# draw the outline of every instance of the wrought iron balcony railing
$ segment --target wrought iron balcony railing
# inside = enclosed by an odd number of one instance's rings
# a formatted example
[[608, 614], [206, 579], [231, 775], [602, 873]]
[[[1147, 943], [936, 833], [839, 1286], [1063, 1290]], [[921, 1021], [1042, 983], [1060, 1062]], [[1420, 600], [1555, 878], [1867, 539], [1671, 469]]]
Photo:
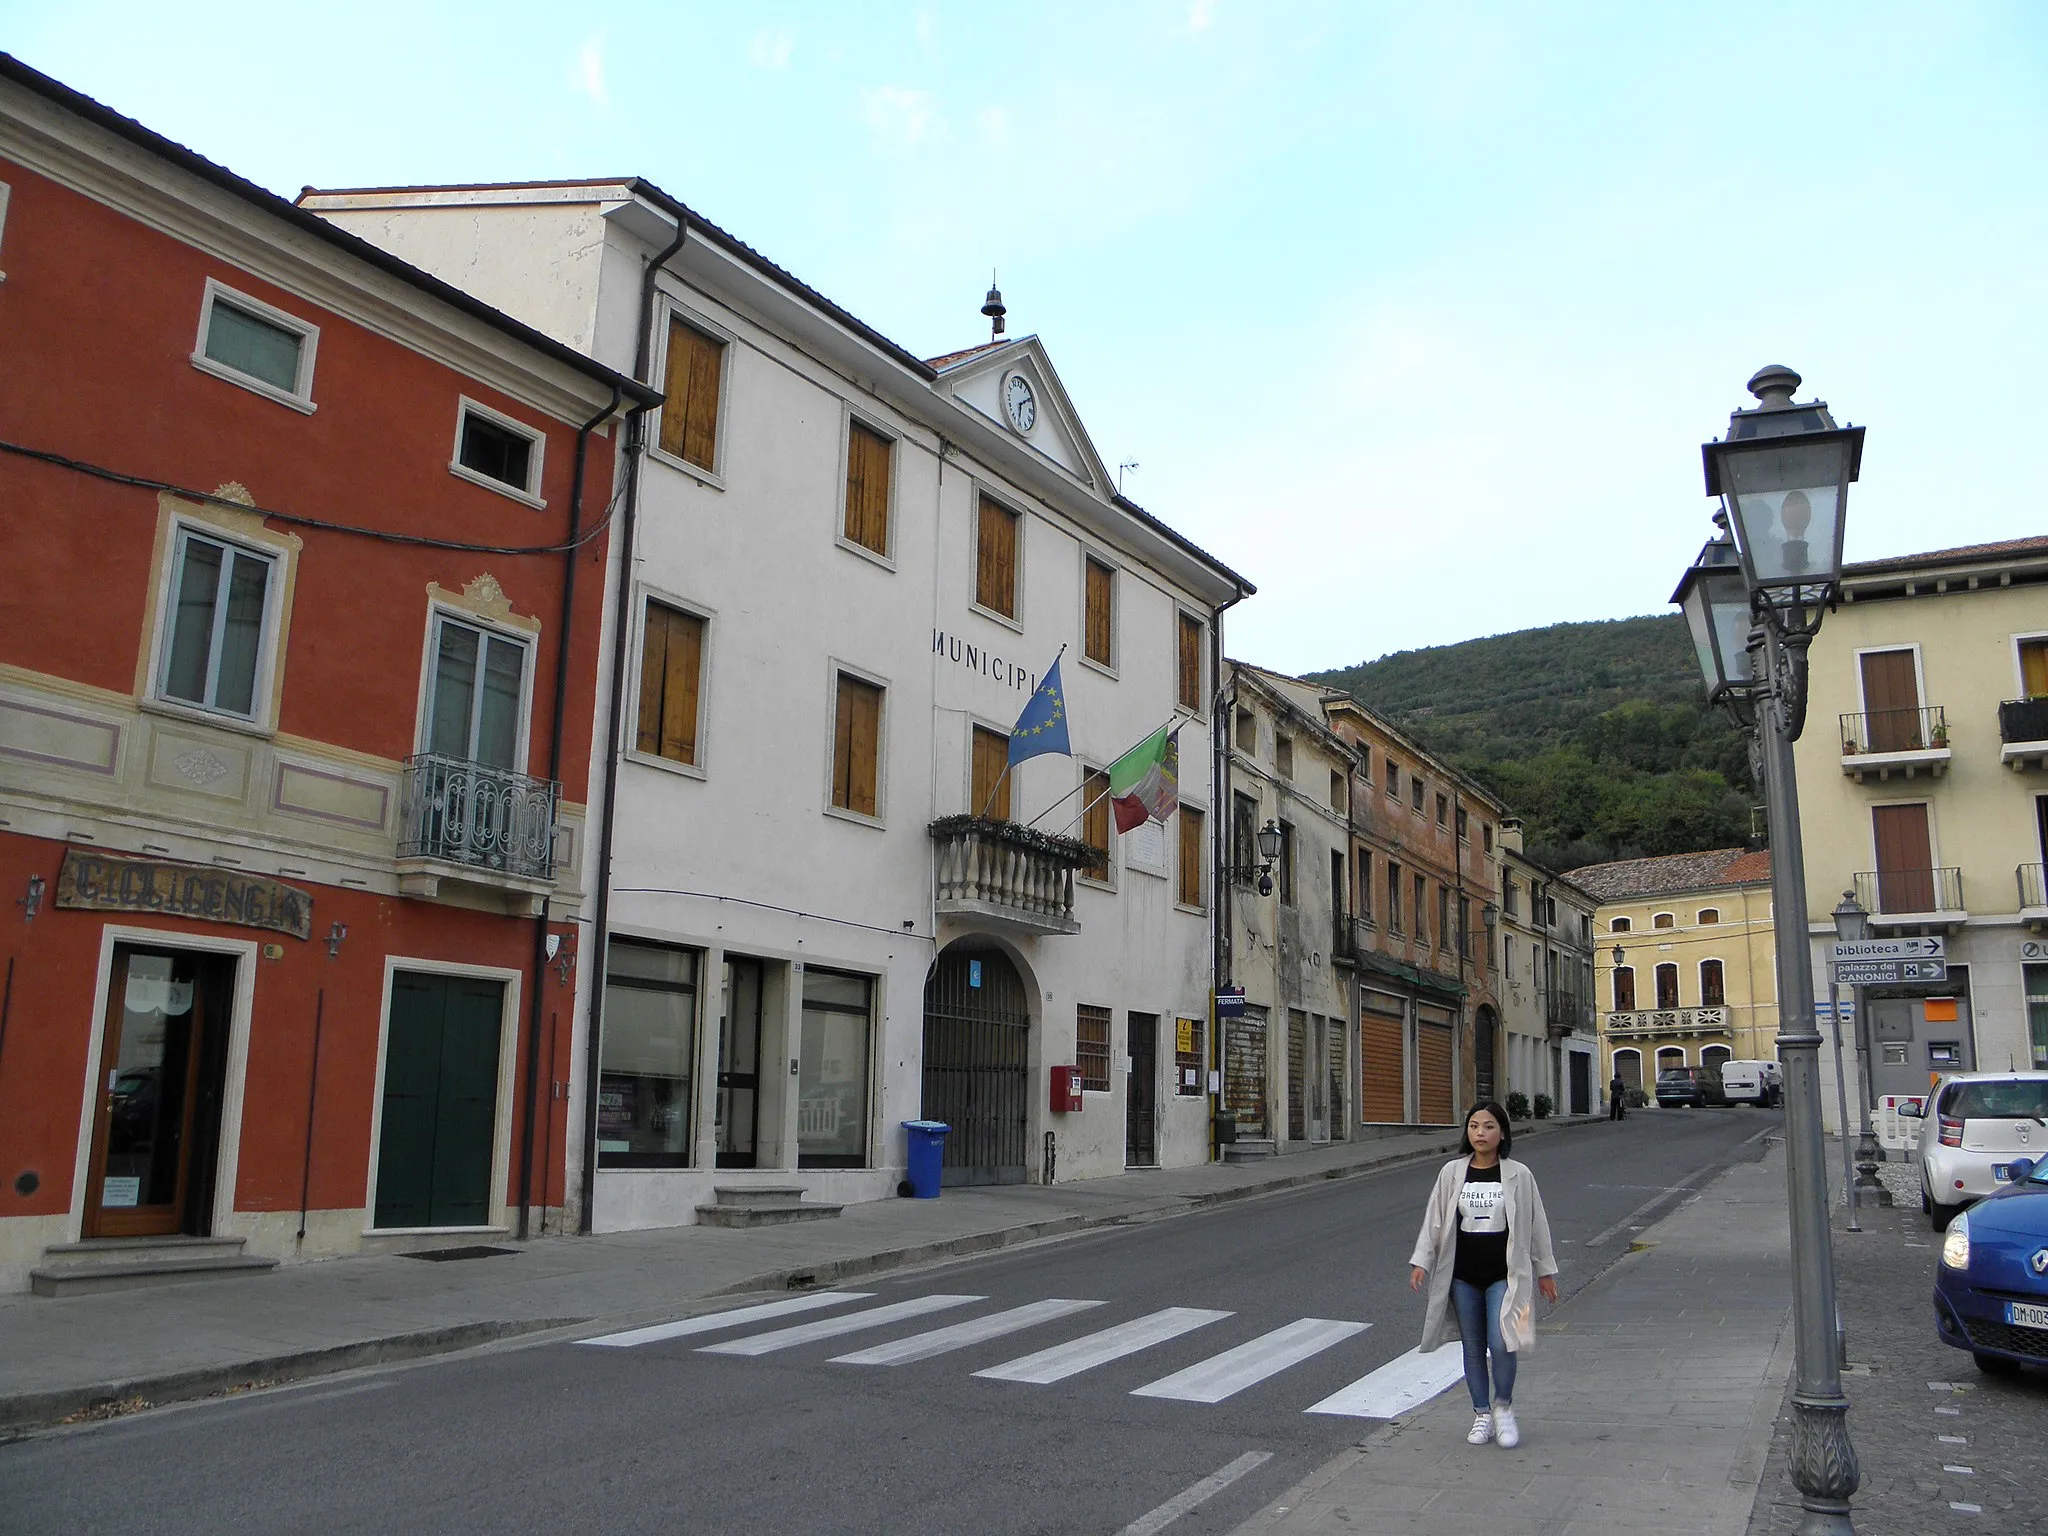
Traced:
[[1593, 1010], [1588, 999], [1569, 992], [1553, 992], [1547, 995], [1545, 1002], [1546, 1025], [1550, 1033], [1565, 1034], [1593, 1027]]
[[402, 773], [399, 857], [436, 860], [524, 880], [552, 881], [559, 787], [555, 782], [463, 759], [421, 753], [407, 759]]
[[1862, 872], [1854, 873], [1853, 882], [1858, 902], [1876, 918], [1937, 914], [1960, 914], [1965, 911], [1960, 867]]
[[1071, 934], [1080, 931], [1075, 909], [1075, 874], [1098, 865], [1100, 852], [1086, 844], [1008, 822], [962, 815], [935, 821], [928, 830], [936, 845], [935, 880], [936, 909], [940, 915], [969, 916], [1022, 931], [1043, 934]]
[[1936, 705], [1911, 708], [1840, 714], [1841, 760], [1843, 771], [1860, 782], [1871, 775], [1883, 779], [1897, 772], [1909, 778], [1923, 771], [1939, 777], [1951, 757], [1944, 707]]

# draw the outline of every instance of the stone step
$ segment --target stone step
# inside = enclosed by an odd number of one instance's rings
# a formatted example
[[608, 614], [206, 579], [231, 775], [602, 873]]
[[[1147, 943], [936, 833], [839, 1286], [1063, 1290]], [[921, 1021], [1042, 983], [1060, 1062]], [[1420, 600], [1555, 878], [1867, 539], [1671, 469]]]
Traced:
[[745, 1185], [741, 1186], [713, 1186], [716, 1204], [722, 1207], [739, 1207], [789, 1204], [800, 1200], [806, 1191], [802, 1186]]
[[1268, 1139], [1241, 1139], [1236, 1142], [1224, 1145], [1224, 1161], [1228, 1164], [1242, 1164], [1264, 1161], [1276, 1155], [1274, 1143]]
[[839, 1204], [788, 1200], [777, 1203], [709, 1204], [697, 1206], [698, 1224], [706, 1226], [733, 1228], [748, 1228], [838, 1217], [843, 1209]]
[[242, 1238], [145, 1237], [141, 1238], [92, 1239], [47, 1247], [42, 1265], [31, 1271], [31, 1290], [39, 1296], [57, 1297], [208, 1279], [240, 1277], [265, 1273], [277, 1266], [274, 1259], [246, 1255]]

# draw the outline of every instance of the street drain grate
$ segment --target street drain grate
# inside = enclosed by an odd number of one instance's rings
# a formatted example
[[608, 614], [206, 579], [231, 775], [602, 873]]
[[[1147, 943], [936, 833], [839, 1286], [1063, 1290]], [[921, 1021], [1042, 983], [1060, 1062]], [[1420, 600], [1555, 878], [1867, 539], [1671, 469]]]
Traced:
[[516, 1250], [484, 1245], [472, 1245], [442, 1249], [404, 1253], [402, 1257], [431, 1262], [443, 1262], [486, 1258], [494, 1256], [515, 1254]]

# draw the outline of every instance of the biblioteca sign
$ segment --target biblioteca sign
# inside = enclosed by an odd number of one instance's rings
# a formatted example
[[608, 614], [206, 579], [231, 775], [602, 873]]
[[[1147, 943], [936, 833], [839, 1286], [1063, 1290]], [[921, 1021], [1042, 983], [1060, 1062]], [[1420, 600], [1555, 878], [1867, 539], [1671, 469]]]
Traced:
[[147, 859], [121, 857], [71, 849], [66, 852], [57, 883], [55, 907], [85, 910], [151, 912], [288, 933], [302, 940], [310, 937], [313, 899], [311, 893], [275, 880], [230, 871]]

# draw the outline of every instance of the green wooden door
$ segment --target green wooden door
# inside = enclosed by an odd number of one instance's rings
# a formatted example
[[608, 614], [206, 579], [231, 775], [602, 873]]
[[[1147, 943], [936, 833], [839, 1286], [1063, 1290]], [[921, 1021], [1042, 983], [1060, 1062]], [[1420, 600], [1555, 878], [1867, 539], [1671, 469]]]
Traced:
[[500, 983], [400, 972], [394, 977], [386, 1053], [375, 1223], [380, 1228], [482, 1226], [489, 1221], [503, 993]]

